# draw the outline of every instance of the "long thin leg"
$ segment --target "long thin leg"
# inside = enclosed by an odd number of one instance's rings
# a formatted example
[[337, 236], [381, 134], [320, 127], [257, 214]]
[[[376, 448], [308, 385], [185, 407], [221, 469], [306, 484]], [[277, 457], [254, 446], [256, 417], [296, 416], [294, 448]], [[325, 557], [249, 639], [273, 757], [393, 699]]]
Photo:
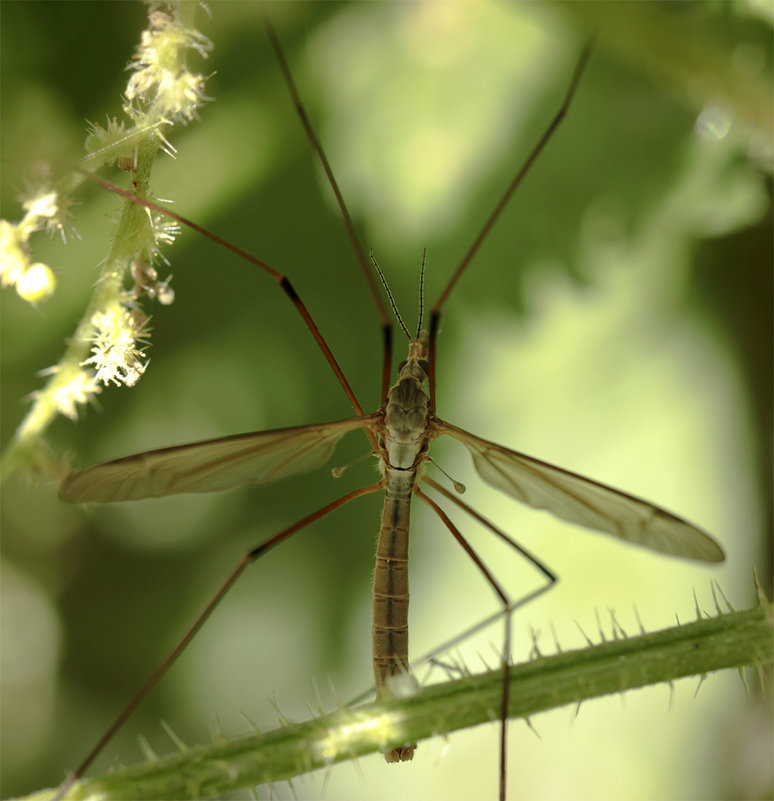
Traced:
[[354, 251], [362, 274], [365, 280], [380, 319], [384, 349], [382, 369], [381, 398], [382, 404], [386, 399], [389, 387], [392, 356], [392, 321], [380, 293], [362, 246], [355, 231], [353, 222], [326, 155], [305, 110], [275, 31], [264, 8], [263, 13], [266, 30], [294, 105], [310, 143], [323, 168], [341, 214], [348, 238]]
[[431, 311], [429, 343], [429, 386], [432, 409], [436, 409], [435, 398], [435, 368], [436, 340], [439, 328], [442, 308], [449, 296], [518, 187], [546, 145], [565, 116], [572, 102], [582, 74], [590, 56], [593, 45], [593, 40], [584, 49], [577, 63], [564, 99], [560, 107], [523, 164], [514, 177], [495, 206], [478, 235], [466, 253], [436, 302]]
[[[558, 581], [558, 577], [539, 559], [471, 507], [456, 496], [447, 489], [430, 478], [426, 476], [422, 480], [466, 512], [522, 555], [548, 579], [548, 583], [526, 595], [514, 603], [508, 603], [507, 607], [473, 626], [444, 645], [443, 650], [452, 647], [488, 625], [502, 615], [507, 616], [506, 637], [504, 651], [506, 661], [504, 671], [500, 750], [500, 800], [504, 801], [506, 788], [507, 746], [506, 739], [510, 679], [508, 669], [510, 662], [510, 622], [513, 612], [531, 601], [548, 590]], [[434, 654], [428, 654], [427, 659], [431, 658]], [[441, 652], [437, 648], [435, 653]]]
[[[422, 480], [443, 495], [522, 555], [546, 577], [547, 583], [523, 596], [517, 601], [511, 602], [508, 612], [510, 614], [534, 600], [539, 596], [548, 591], [558, 581], [558, 577], [546, 564], [486, 518], [441, 485], [426, 476]], [[415, 661], [412, 665], [428, 662], [436, 656], [453, 648], [480, 631], [485, 629], [503, 615], [506, 611], [500, 610], [476, 623], [447, 641], [434, 648]]]
[[66, 778], [57, 791], [54, 801], [59, 801], [76, 780], [85, 772], [98, 755], [185, 649], [246, 568], [266, 553], [298, 531], [354, 499], [382, 489], [382, 482], [352, 491], [332, 502], [278, 533], [246, 553], [221, 585], [212, 598], [173, 648], [149, 676], [131, 700], [121, 711], [111, 725], [71, 775]]
[[507, 728], [510, 681], [509, 671], [510, 661], [511, 626], [511, 604], [508, 596], [478, 555], [465, 538], [441, 508], [428, 496], [416, 487], [414, 492], [421, 500], [430, 506], [465, 551], [493, 589], [503, 604], [503, 613], [505, 617], [505, 627], [503, 653], [503, 685], [500, 714], [501, 726], [499, 762], [499, 795], [500, 801], [505, 801], [506, 781]]
[[[411, 662], [412, 671], [419, 665], [428, 663], [439, 655], [447, 652], [489, 626], [507, 613], [511, 614], [518, 609], [526, 605], [550, 589], [558, 580], [556, 574], [541, 560], [482, 515], [444, 487], [425, 475], [422, 480], [447, 498], [522, 555], [548, 580], [545, 584], [521, 597], [519, 600], [511, 602], [508, 610], [501, 609], [477, 622], [460, 633], [438, 645]], [[373, 688], [369, 688], [348, 702], [347, 706], [355, 706], [372, 694]]]
[[[287, 277], [266, 263], [216, 234], [187, 218], [118, 186], [83, 168], [74, 167], [91, 181], [139, 205], [168, 217], [204, 236], [242, 259], [272, 276], [277, 282], [298, 311], [335, 374], [357, 414], [363, 415], [364, 411], [328, 345], [306, 307]], [[374, 449], [378, 446], [374, 436], [368, 428], [364, 429]]]
[[486, 518], [442, 485], [425, 475], [423, 481], [466, 512], [527, 559], [531, 563], [548, 579], [549, 583], [545, 590], [559, 579], [545, 563], [492, 523]]

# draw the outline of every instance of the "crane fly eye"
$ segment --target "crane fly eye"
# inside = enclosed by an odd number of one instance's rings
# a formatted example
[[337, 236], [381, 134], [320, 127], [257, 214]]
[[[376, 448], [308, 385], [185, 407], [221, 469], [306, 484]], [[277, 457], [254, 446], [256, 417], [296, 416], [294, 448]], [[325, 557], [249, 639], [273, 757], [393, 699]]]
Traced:
[[407, 360], [404, 360], [399, 363], [398, 368], [398, 372], [401, 372], [407, 364]]

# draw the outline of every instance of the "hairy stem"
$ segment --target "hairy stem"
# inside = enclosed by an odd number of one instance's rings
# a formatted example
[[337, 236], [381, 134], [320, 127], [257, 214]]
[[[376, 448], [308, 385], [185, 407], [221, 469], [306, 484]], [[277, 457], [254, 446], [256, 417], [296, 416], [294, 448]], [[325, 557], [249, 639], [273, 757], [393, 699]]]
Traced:
[[[108, 799], [197, 799], [291, 778], [307, 772], [398, 745], [497, 720], [502, 686], [502, 672], [498, 669], [430, 686], [413, 696], [342, 710], [298, 724], [287, 724], [275, 730], [232, 739], [223, 738], [210, 745], [191, 748], [172, 755], [76, 782], [65, 797], [69, 799], [99, 798]], [[764, 601], [756, 607], [742, 612], [733, 612], [630, 638], [617, 626], [615, 640], [547, 657], [541, 655], [511, 668], [509, 717], [517, 718], [621, 691], [727, 668], [760, 667], [774, 662], [774, 626], [772, 605]], [[51, 798], [54, 791], [42, 791], [27, 798]]]

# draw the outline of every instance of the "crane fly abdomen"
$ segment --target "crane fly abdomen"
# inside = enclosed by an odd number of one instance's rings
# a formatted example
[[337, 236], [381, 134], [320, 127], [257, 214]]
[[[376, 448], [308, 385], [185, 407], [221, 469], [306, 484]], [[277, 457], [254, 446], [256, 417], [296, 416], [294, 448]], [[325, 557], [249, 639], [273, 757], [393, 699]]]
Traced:
[[[375, 564], [373, 594], [373, 664], [377, 698], [390, 697], [392, 693], [390, 680], [409, 676], [408, 645], [408, 618], [409, 598], [408, 575], [408, 553], [411, 498], [416, 478], [416, 472], [388, 469], [385, 474], [385, 496]], [[412, 758], [416, 744], [384, 752], [387, 762], [405, 761]]]

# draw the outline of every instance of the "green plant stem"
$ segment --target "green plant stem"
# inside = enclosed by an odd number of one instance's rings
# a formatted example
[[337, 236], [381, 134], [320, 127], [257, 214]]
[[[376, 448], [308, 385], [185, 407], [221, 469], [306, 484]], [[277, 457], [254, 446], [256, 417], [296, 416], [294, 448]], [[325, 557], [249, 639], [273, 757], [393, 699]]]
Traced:
[[[503, 679], [501, 670], [497, 669], [431, 686], [410, 697], [345, 709], [299, 724], [288, 724], [272, 731], [231, 739], [222, 738], [210, 745], [184, 749], [179, 753], [76, 782], [66, 795], [66, 799], [201, 799], [240, 789], [287, 779], [320, 768], [402, 744], [497, 720]], [[540, 656], [511, 668], [509, 717], [527, 717], [538, 712], [625, 690], [727, 668], [760, 667], [774, 662], [774, 624], [771, 604], [764, 602], [744, 612], [733, 612], [656, 632], [628, 638], [616, 623], [617, 635], [613, 641], [547, 657]], [[50, 799], [55, 792], [46, 790], [27, 798]]]

